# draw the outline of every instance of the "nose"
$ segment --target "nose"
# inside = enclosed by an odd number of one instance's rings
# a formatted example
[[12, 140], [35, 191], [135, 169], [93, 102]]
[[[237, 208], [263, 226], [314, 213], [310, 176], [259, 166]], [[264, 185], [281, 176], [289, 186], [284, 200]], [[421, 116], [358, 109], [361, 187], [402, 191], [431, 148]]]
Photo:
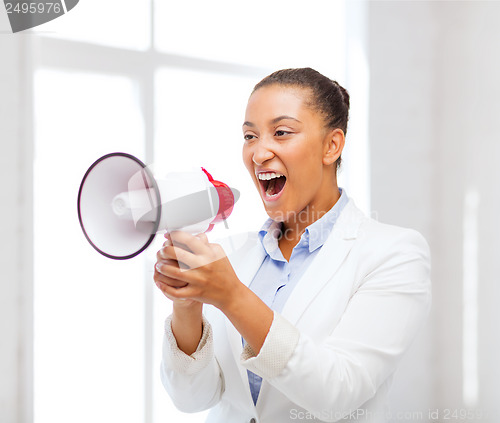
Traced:
[[272, 150], [268, 147], [266, 142], [257, 142], [252, 156], [252, 160], [255, 164], [260, 166], [261, 165], [267, 161], [272, 159], [275, 155]]

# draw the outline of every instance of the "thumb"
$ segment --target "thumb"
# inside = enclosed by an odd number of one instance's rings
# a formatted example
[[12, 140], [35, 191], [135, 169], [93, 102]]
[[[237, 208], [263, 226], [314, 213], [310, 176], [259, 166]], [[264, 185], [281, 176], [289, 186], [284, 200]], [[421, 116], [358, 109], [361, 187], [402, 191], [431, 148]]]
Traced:
[[207, 233], [201, 233], [195, 236], [200, 239], [203, 243], [208, 244], [209, 242], [208, 243], [208, 238], [206, 234]]

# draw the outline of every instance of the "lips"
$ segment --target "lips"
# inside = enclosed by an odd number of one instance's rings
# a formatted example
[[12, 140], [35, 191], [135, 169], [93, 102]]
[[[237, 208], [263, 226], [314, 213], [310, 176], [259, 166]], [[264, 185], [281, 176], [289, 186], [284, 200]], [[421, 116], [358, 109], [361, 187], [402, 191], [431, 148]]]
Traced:
[[279, 172], [270, 170], [268, 171], [262, 171], [257, 174], [261, 189], [264, 200], [269, 201], [273, 201], [278, 199], [282, 194], [284, 190], [286, 183], [286, 177]]

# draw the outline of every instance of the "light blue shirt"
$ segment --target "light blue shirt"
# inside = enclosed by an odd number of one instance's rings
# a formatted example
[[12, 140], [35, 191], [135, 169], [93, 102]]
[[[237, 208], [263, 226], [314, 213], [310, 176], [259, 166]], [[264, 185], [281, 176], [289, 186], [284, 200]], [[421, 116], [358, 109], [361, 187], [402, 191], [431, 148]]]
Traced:
[[[334, 206], [325, 214], [306, 228], [299, 241], [292, 251], [289, 261], [285, 259], [279, 248], [278, 237], [281, 233], [281, 223], [268, 219], [259, 232], [259, 237], [266, 253], [267, 254], [249, 286], [252, 291], [269, 307], [276, 312], [281, 312], [286, 302], [297, 283], [321, 248], [328, 237], [339, 215], [349, 200], [344, 190], [339, 188], [341, 196]], [[252, 397], [255, 405], [256, 404], [263, 378], [247, 370]]]

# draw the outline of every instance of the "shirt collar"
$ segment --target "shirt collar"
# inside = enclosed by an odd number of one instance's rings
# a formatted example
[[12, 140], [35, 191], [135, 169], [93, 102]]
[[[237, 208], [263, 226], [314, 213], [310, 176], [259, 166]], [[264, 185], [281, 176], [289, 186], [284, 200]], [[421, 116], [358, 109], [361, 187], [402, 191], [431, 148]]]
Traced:
[[[331, 209], [317, 220], [307, 227], [299, 242], [295, 248], [308, 246], [309, 252], [311, 252], [322, 246], [331, 232], [342, 210], [343, 210], [349, 199], [344, 189], [339, 188], [340, 198]], [[259, 231], [259, 236], [266, 253], [276, 260], [278, 256], [282, 256], [279, 250], [278, 237], [281, 232], [282, 223], [274, 221], [269, 217]]]
[[271, 256], [273, 259], [282, 261], [283, 260], [281, 252], [279, 249], [278, 238], [281, 232], [282, 223], [273, 220], [270, 218], [266, 220], [266, 221], [259, 232], [259, 236], [262, 244], [267, 254]]
[[347, 195], [343, 189], [339, 187], [340, 198], [331, 209], [320, 218], [306, 228], [305, 233], [309, 239], [309, 251], [312, 252], [323, 245], [330, 234], [341, 212], [344, 208], [348, 201]]

